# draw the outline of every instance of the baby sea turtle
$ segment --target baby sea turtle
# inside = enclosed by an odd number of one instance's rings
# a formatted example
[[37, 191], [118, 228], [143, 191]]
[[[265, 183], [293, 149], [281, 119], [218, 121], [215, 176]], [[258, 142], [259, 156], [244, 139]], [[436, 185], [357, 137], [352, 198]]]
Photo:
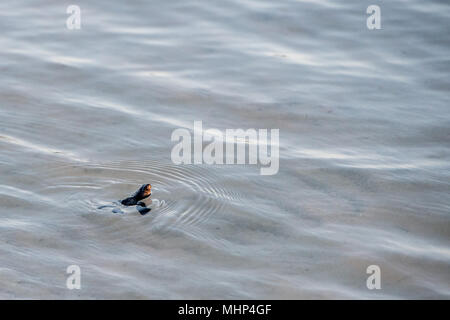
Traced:
[[[128, 206], [133, 206], [135, 205], [137, 210], [138, 210], [141, 215], [144, 215], [151, 211], [151, 208], [148, 208], [145, 203], [140, 200], [142, 200], [147, 198], [150, 197], [151, 193], [151, 185], [149, 184], [144, 184], [131, 196], [122, 200], [119, 201], [121, 205]], [[108, 207], [114, 207], [113, 212], [118, 213], [123, 213], [123, 211], [110, 205], [106, 205], [98, 207], [98, 209], [102, 209]]]

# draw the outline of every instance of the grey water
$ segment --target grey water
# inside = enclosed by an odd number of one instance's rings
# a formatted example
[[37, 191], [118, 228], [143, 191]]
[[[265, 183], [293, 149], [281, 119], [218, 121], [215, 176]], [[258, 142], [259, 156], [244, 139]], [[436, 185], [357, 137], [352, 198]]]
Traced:
[[[81, 8], [81, 29], [69, 30], [66, 25], [68, 2], [3, 0], [0, 7], [0, 299], [369, 299], [450, 298], [450, 4], [444, 0], [372, 1], [303, 0], [147, 1], [71, 1]], [[274, 175], [260, 175], [259, 165], [177, 165], [171, 161], [171, 133], [178, 128], [191, 129], [197, 119], [207, 128], [280, 129], [280, 171]], [[152, 183], [153, 210], [143, 217], [131, 207], [122, 214], [98, 208], [130, 195], [143, 183]], [[368, 5], [381, 6], [381, 29], [369, 30], [366, 25]], [[81, 289], [68, 290], [66, 269], [72, 264], [81, 267]], [[367, 267], [380, 266], [381, 289], [367, 289]]]

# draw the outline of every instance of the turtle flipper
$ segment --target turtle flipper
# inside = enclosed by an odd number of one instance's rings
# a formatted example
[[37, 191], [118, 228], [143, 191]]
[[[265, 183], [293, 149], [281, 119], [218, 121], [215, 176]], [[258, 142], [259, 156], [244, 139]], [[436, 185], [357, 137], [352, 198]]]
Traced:
[[151, 211], [151, 208], [148, 208], [144, 202], [138, 202], [136, 206], [136, 208], [141, 215], [144, 215]]
[[115, 208], [115, 206], [111, 205], [101, 205], [103, 206], [99, 206], [97, 209], [111, 208]]

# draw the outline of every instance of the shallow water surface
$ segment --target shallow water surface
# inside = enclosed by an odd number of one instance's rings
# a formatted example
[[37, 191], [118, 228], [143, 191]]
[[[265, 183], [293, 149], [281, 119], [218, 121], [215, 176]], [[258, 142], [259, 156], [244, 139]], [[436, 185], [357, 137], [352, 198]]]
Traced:
[[[4, 0], [0, 7], [0, 298], [173, 299], [193, 298], [258, 299], [338, 298], [345, 299], [388, 298], [450, 298], [450, 150], [450, 49], [450, 6], [445, 0], [381, 2], [382, 30], [367, 30], [366, 9], [373, 2], [324, 0], [242, 1], [76, 1], [81, 9], [81, 30], [66, 29], [66, 4], [45, 0], [34, 2]], [[204, 128], [280, 128], [280, 167], [277, 175], [263, 176], [256, 165], [175, 165], [171, 160], [171, 133], [178, 128], [192, 129], [194, 120], [202, 120]], [[131, 207], [122, 215], [99, 207], [128, 196], [144, 183], [152, 183], [153, 210], [143, 217]], [[66, 269], [70, 265], [81, 266], [81, 290], [66, 289]], [[378, 265], [381, 270], [381, 290], [367, 290], [367, 266]]]

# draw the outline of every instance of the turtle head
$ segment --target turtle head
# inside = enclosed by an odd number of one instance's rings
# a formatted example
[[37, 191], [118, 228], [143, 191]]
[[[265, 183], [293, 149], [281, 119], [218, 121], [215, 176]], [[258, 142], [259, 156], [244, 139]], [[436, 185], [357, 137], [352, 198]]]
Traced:
[[132, 197], [136, 199], [138, 201], [146, 198], [150, 196], [151, 194], [151, 185], [149, 184], [144, 184], [136, 191]]
[[151, 195], [151, 185], [149, 184], [145, 184], [141, 187], [140, 192], [141, 193], [143, 197], [147, 197]]

